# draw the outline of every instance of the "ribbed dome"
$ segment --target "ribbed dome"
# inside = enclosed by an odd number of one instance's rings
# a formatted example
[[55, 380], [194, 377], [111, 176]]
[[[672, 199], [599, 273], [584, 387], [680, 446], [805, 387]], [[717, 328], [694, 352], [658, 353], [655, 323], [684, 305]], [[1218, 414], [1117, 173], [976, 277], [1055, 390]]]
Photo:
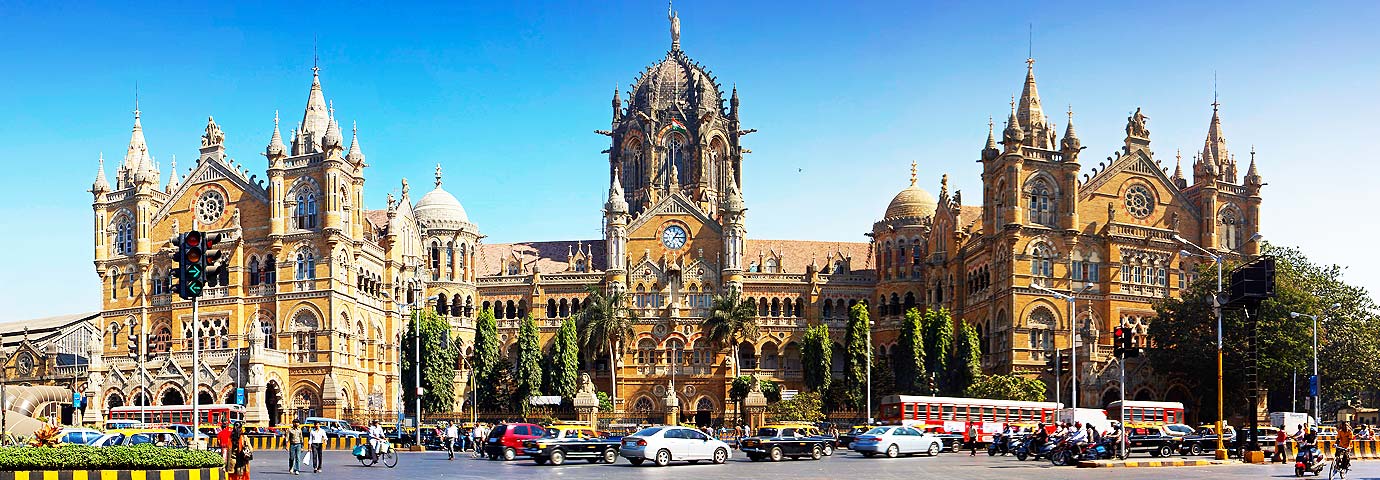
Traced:
[[886, 209], [885, 220], [890, 220], [902, 218], [916, 218], [931, 217], [937, 210], [937, 201], [934, 196], [913, 184], [897, 194]]
[[416, 219], [423, 228], [459, 228], [469, 223], [466, 211], [455, 197], [438, 186], [420, 199], [414, 208]]
[[697, 109], [710, 110], [719, 108], [721, 103], [718, 86], [704, 68], [696, 63], [679, 50], [671, 50], [663, 60], [644, 71], [634, 85], [630, 102], [630, 111], [643, 110], [660, 111], [671, 107], [673, 101], [685, 106]]

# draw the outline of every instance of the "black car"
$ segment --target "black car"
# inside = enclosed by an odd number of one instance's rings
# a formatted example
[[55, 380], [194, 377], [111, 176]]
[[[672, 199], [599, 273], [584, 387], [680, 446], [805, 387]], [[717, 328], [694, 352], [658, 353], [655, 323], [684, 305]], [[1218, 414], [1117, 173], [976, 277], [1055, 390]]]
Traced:
[[523, 441], [523, 453], [529, 456], [539, 465], [562, 465], [566, 459], [584, 459], [590, 463], [614, 463], [618, 457], [620, 441], [600, 437], [593, 429], [583, 426], [558, 426], [549, 427], [543, 437]]
[[[1183, 437], [1179, 445], [1179, 453], [1183, 455], [1191, 455], [1195, 456], [1208, 454], [1216, 451], [1218, 437], [1213, 426], [1209, 425], [1200, 428], [1194, 434]], [[1225, 426], [1224, 446], [1230, 448], [1236, 437], [1236, 432], [1233, 426]]]
[[742, 438], [739, 447], [751, 461], [759, 461], [766, 459], [773, 461], [778, 461], [788, 457], [794, 459], [805, 457], [817, 460], [823, 456], [826, 440], [816, 437], [807, 436], [808, 432], [792, 427], [765, 427], [758, 429], [756, 436]]
[[839, 435], [836, 443], [839, 449], [849, 449], [852, 442], [856, 441], [857, 437], [868, 431], [872, 427], [864, 426], [857, 426], [850, 429], [846, 432]]
[[941, 439], [944, 451], [958, 452], [963, 447], [963, 434], [948, 432], [939, 427], [929, 427], [924, 430]]
[[1165, 433], [1158, 428], [1149, 427], [1145, 428], [1131, 428], [1126, 430], [1127, 436], [1126, 442], [1128, 455], [1136, 453], [1147, 453], [1153, 457], [1169, 457], [1179, 450], [1179, 439]]

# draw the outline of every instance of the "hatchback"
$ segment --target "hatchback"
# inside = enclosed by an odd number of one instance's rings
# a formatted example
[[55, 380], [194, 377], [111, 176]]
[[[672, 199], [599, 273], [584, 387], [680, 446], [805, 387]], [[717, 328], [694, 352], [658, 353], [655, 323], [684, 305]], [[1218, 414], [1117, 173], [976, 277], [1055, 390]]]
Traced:
[[538, 425], [527, 423], [498, 424], [490, 432], [485, 442], [484, 453], [491, 459], [502, 459], [506, 461], [514, 460], [524, 449], [523, 443], [527, 440], [542, 438], [546, 434], [546, 430]]

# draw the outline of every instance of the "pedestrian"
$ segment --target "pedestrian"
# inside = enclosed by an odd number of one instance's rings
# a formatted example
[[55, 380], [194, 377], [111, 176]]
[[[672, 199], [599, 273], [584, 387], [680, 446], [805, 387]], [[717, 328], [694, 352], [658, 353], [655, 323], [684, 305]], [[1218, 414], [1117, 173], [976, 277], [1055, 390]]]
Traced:
[[473, 445], [473, 458], [482, 458], [482, 443], [488, 430], [484, 423], [475, 425], [475, 426], [471, 431], [471, 437]]
[[253, 449], [251, 444], [247, 440], [243, 433], [243, 425], [236, 424], [233, 429], [230, 436], [229, 446], [231, 461], [227, 468], [228, 474], [228, 480], [250, 480], [250, 462], [253, 457]]
[[303, 454], [303, 434], [300, 420], [295, 419], [292, 421], [291, 428], [286, 432], [288, 451], [288, 456], [289, 472], [293, 475], [299, 475]]
[[448, 454], [449, 460], [453, 461], [455, 458], [455, 444], [460, 435], [458, 426], [452, 423], [447, 426], [444, 441]]
[[221, 451], [224, 460], [228, 466], [230, 459], [230, 439], [232, 432], [229, 422], [223, 422], [220, 429], [217, 432], [217, 446]]
[[1275, 448], [1274, 455], [1272, 455], [1272, 463], [1277, 462], [1286, 462], [1285, 451], [1286, 442], [1289, 438], [1283, 425], [1280, 425], [1275, 438]]
[[310, 430], [309, 439], [311, 457], [311, 461], [314, 473], [320, 473], [322, 468], [324, 445], [326, 438], [326, 430], [319, 425], [314, 425], [314, 428]]
[[968, 445], [970, 449], [970, 456], [975, 456], [980, 442], [980, 430], [977, 423], [973, 423], [969, 425], [967, 436], [968, 436]]

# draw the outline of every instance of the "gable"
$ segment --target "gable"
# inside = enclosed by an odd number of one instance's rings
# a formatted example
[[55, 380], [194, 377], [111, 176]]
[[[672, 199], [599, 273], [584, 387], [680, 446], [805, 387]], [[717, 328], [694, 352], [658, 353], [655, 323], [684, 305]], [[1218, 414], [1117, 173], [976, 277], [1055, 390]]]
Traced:
[[631, 222], [628, 228], [629, 232], [637, 231], [643, 226], [653, 221], [654, 217], [673, 215], [687, 215], [696, 220], [699, 224], [709, 227], [716, 233], [722, 233], [719, 224], [702, 211], [688, 198], [679, 192], [677, 192], [668, 196], [651, 208], [644, 212]]
[[[223, 188], [236, 190], [239, 194], [237, 199], [226, 203], [237, 204], [248, 199], [256, 200], [260, 205], [267, 206], [269, 202], [269, 196], [261, 181], [253, 182], [258, 177], [246, 176], [246, 172], [233, 169], [222, 161], [204, 157], [187, 176], [186, 180], [170, 195], [168, 199], [152, 217], [152, 223], [156, 225], [160, 223], [174, 212], [183, 209], [183, 197], [189, 193], [199, 191], [199, 186], [211, 183], [215, 183]], [[191, 225], [181, 228], [185, 230], [191, 230]]]

